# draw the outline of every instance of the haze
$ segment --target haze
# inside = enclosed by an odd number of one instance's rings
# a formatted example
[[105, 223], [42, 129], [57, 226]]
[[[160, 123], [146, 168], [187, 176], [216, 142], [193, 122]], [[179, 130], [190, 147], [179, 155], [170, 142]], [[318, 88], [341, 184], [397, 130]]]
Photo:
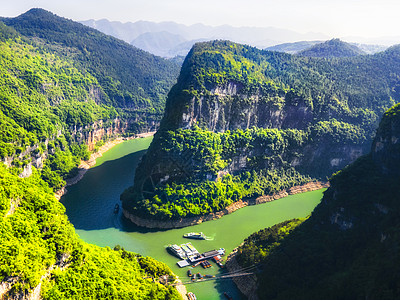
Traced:
[[188, 25], [196, 23], [202, 23], [208, 25], [217, 25], [228, 24], [234, 26], [249, 26], [266, 27], [270, 26], [294, 30], [301, 33], [312, 32], [320, 32], [332, 37], [359, 36], [369, 38], [374, 37], [399, 36], [400, 20], [397, 15], [400, 10], [400, 1], [377, 0], [338, 0], [334, 1], [320, 0], [284, 0], [278, 1], [244, 0], [201, 0], [111, 0], [71, 0], [67, 1], [53, 0], [0, 0], [1, 8], [1, 16], [14, 17], [34, 7], [40, 7], [51, 11], [61, 16], [75, 20], [100, 19], [105, 18], [112, 21], [133, 22], [140, 20], [157, 21], [172, 21]]

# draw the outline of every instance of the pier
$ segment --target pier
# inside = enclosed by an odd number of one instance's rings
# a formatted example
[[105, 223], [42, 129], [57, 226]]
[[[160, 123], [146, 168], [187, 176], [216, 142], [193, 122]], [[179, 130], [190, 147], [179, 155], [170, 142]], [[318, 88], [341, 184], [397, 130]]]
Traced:
[[177, 262], [177, 265], [181, 268], [191, 265], [193, 265], [201, 263], [203, 261], [213, 258], [217, 256], [220, 256], [225, 254], [225, 250], [222, 248], [218, 249], [220, 250], [212, 250], [201, 254], [196, 256], [188, 257], [187, 259]]

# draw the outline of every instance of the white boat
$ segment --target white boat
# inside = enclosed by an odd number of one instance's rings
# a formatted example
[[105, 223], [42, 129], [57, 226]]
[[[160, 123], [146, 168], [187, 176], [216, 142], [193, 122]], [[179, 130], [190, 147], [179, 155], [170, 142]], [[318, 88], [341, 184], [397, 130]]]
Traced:
[[187, 256], [180, 246], [179, 246], [175, 244], [170, 244], [167, 248], [167, 250], [177, 257], [182, 259], [186, 259], [187, 257]]
[[207, 237], [202, 233], [204, 232], [198, 232], [200, 233], [194, 232], [189, 232], [191, 233], [187, 233], [182, 236], [185, 238], [189, 238], [194, 239], [205, 240]]

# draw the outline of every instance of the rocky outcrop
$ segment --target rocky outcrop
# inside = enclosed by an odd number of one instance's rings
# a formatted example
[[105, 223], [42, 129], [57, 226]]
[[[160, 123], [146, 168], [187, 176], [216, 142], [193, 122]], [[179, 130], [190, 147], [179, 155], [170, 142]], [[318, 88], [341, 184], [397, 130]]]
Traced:
[[[252, 274], [253, 275], [247, 275], [243, 276], [233, 277], [233, 281], [241, 292], [246, 296], [248, 300], [259, 300], [257, 293], [258, 284], [256, 275]], [[236, 256], [238, 248], [235, 248], [228, 256], [225, 265], [229, 273], [240, 272], [243, 268], [237, 263]]]
[[279, 192], [273, 195], [266, 195], [258, 197], [254, 199], [242, 199], [233, 203], [221, 211], [201, 216], [191, 217], [174, 220], [154, 220], [137, 216], [131, 213], [124, 208], [123, 213], [124, 217], [139, 226], [147, 228], [167, 229], [176, 228], [180, 228], [200, 224], [200, 223], [213, 220], [218, 219], [239, 209], [250, 205], [254, 205], [269, 202], [291, 195], [320, 189], [329, 187], [329, 183], [323, 182], [311, 182], [300, 186], [296, 186]]
[[7, 277], [0, 283], [0, 300], [6, 299], [13, 300], [42, 300], [41, 293], [41, 285], [44, 280], [48, 280], [50, 276], [52, 271], [56, 268], [60, 269], [62, 271], [69, 267], [71, 263], [69, 260], [71, 254], [65, 253], [57, 260], [55, 264], [51, 265], [41, 277], [38, 285], [29, 291], [28, 290], [24, 290], [17, 292], [13, 293], [9, 293], [13, 287], [21, 279], [17, 276]]
[[[190, 128], [195, 124], [201, 124], [206, 126], [210, 130], [216, 132], [225, 132], [226, 130], [245, 129], [255, 126], [265, 128], [304, 128], [312, 119], [312, 110], [304, 102], [302, 98], [291, 99], [290, 103], [294, 102], [297, 105], [277, 105], [276, 102], [289, 103], [286, 93], [274, 94], [263, 91], [259, 88], [250, 92], [246, 90], [243, 84], [232, 81], [230, 81], [225, 84], [220, 86], [216, 86], [207, 93], [198, 97], [192, 97], [183, 108], [181, 122], [177, 127], [186, 128]], [[276, 96], [281, 99], [278, 102]]]
[[400, 175], [400, 157], [397, 155], [400, 151], [400, 120], [397, 116], [400, 112], [400, 105], [398, 104], [385, 113], [372, 146], [371, 153], [374, 160], [384, 174], [393, 175], [397, 176]]

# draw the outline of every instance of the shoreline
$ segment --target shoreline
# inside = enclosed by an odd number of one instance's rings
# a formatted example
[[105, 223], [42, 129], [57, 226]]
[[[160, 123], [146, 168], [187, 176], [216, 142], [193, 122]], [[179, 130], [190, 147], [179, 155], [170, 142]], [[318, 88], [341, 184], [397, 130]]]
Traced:
[[[256, 275], [252, 275], [237, 277], [233, 277], [232, 279], [235, 284], [240, 291], [250, 300], [259, 300], [257, 293], [258, 284]], [[232, 250], [228, 256], [225, 265], [229, 273], [230, 272], [234, 272], [239, 271], [243, 269], [238, 263], [236, 259], [236, 256], [238, 249], [241, 245]]]
[[96, 164], [96, 159], [102, 156], [106, 152], [115, 146], [122, 143], [122, 142], [134, 139], [141, 138], [149, 137], [154, 135], [155, 131], [151, 132], [141, 133], [134, 136], [128, 137], [119, 137], [111, 141], [106, 142], [105, 144], [101, 146], [97, 152], [91, 154], [89, 160], [85, 161], [81, 161], [80, 165], [78, 167], [78, 174], [72, 178], [67, 179], [64, 187], [59, 190], [55, 192], [55, 197], [60, 201], [61, 197], [67, 193], [66, 187], [71, 186], [79, 182], [84, 176], [88, 170]]
[[273, 201], [287, 196], [321, 189], [329, 187], [329, 182], [324, 182], [316, 181], [297, 186], [295, 186], [272, 195], [264, 195], [252, 199], [240, 200], [231, 204], [219, 212], [211, 213], [205, 215], [165, 221], [159, 220], [145, 219], [132, 214], [123, 208], [123, 216], [138, 226], [153, 229], [170, 229], [186, 227], [196, 225], [206, 221], [216, 220], [241, 208], [251, 205], [255, 205]]

